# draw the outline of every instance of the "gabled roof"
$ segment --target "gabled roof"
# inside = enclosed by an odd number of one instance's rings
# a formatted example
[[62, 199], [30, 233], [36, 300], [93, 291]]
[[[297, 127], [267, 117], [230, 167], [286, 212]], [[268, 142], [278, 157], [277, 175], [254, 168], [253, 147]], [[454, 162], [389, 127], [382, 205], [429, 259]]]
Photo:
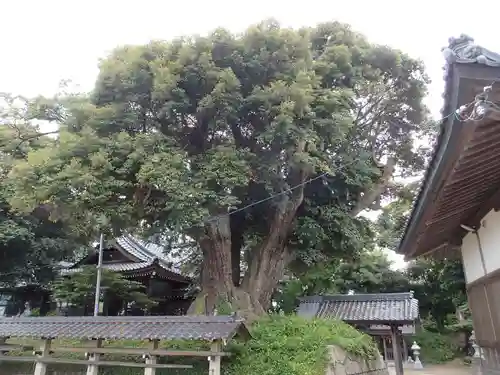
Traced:
[[165, 248], [159, 245], [141, 240], [129, 234], [126, 234], [117, 238], [113, 241], [124, 250], [144, 262], [150, 262], [157, 258], [161, 261], [167, 263], [172, 263], [169, 257], [165, 253]]
[[0, 318], [0, 337], [64, 338], [69, 339], [93, 339], [98, 338], [115, 340], [124, 339], [140, 340], [155, 339], [162, 340], [185, 339], [193, 339], [210, 341], [224, 339], [229, 339], [235, 336], [249, 337], [249, 333], [242, 320], [231, 316], [170, 316], [132, 317], [30, 317]]
[[[110, 271], [123, 273], [125, 277], [130, 276], [130, 277], [141, 276], [150, 276], [154, 274], [159, 277], [169, 280], [187, 284], [192, 282], [191, 278], [182, 275], [167, 268], [156, 259], [151, 262], [127, 263], [103, 263], [102, 268]], [[82, 267], [60, 270], [62, 275], [68, 275], [82, 271]]]
[[415, 322], [419, 319], [418, 302], [413, 296], [413, 292], [407, 293], [356, 294], [350, 295], [315, 296], [301, 299], [298, 311], [298, 316], [339, 319], [349, 323], [396, 324], [406, 324]]
[[[430, 163], [427, 169], [419, 192], [414, 201], [411, 214], [406, 224], [402, 238], [397, 251], [410, 259], [423, 254], [458, 246], [452, 241], [459, 241], [465, 232], [460, 229], [460, 224], [465, 224], [479, 214], [481, 205], [494, 193], [500, 182], [500, 167], [495, 161], [500, 157], [498, 138], [500, 131], [497, 120], [492, 120], [491, 116], [493, 109], [491, 102], [498, 97], [498, 87], [488, 88], [500, 75], [500, 55], [474, 44], [473, 39], [463, 34], [458, 38], [451, 38], [449, 46], [443, 50], [446, 59], [444, 103], [442, 112], [443, 118]], [[465, 107], [465, 119], [456, 112]]]
[[[179, 269], [175, 266], [173, 261], [166, 253], [165, 249], [159, 245], [141, 240], [129, 234], [126, 234], [107, 242], [105, 248], [115, 248], [131, 260], [130, 262], [110, 263], [103, 263], [103, 268], [111, 271], [136, 274], [139, 273], [155, 272], [155, 269], [161, 269], [164, 276], [171, 280], [187, 283], [191, 283], [191, 278], [182, 275]], [[84, 258], [61, 272], [63, 274], [68, 274], [80, 271], [83, 263], [88, 257]]]
[[117, 245], [121, 250], [126, 252], [143, 262], [151, 263], [157, 258], [161, 264], [175, 272], [180, 272], [175, 266], [173, 260], [166, 253], [166, 248], [151, 242], [147, 242], [129, 234], [124, 235], [116, 238], [110, 242]]

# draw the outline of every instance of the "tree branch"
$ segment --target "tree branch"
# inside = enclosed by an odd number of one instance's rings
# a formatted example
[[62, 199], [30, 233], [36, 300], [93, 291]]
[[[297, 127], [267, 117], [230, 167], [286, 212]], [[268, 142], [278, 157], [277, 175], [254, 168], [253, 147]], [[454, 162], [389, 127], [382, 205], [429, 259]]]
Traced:
[[379, 180], [371, 189], [364, 193], [361, 198], [350, 212], [350, 216], [355, 217], [360, 214], [364, 210], [370, 208], [380, 197], [390, 182], [394, 172], [395, 168], [396, 162], [395, 158], [389, 158], [382, 171], [382, 175]]
[[59, 133], [59, 130], [58, 130], [46, 132], [41, 133], [37, 133], [29, 136], [22, 136], [19, 142], [16, 146], [14, 150], [15, 151], [19, 151], [21, 146], [25, 143], [25, 142], [45, 136]]

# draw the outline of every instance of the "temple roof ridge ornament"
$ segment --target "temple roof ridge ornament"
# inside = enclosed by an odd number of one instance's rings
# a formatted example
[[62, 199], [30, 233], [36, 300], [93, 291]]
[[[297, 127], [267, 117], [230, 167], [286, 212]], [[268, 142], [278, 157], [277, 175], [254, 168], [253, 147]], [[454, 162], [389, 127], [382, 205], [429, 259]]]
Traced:
[[449, 45], [443, 48], [442, 51], [448, 64], [459, 63], [477, 63], [494, 67], [500, 67], [500, 54], [494, 52], [474, 43], [474, 39], [466, 34], [462, 34], [457, 38], [453, 37], [449, 38]]

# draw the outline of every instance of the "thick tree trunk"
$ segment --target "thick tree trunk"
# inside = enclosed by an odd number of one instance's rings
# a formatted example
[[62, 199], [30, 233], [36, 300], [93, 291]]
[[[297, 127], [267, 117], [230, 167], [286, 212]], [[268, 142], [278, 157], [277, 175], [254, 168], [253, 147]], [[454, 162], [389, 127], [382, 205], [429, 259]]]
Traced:
[[250, 295], [244, 290], [234, 285], [233, 274], [233, 266], [231, 258], [232, 249], [231, 234], [229, 216], [225, 216], [209, 223], [205, 227], [205, 233], [198, 240], [200, 246], [203, 252], [203, 262], [201, 282], [202, 286], [202, 290], [188, 310], [188, 314], [204, 314], [211, 315], [216, 313], [221, 314], [229, 314], [235, 312], [244, 317], [250, 320], [265, 313], [257, 300], [254, 301]]
[[[259, 264], [262, 265], [258, 274], [254, 275], [254, 279], [248, 278], [249, 282], [245, 287], [253, 298], [257, 299], [262, 307], [267, 311], [271, 306], [272, 296], [279, 283], [284, 276], [286, 268], [291, 260], [291, 255], [286, 247], [280, 245], [270, 251], [263, 251]], [[255, 285], [259, 287], [258, 292], [255, 288]]]
[[228, 215], [225, 217], [221, 217], [206, 224], [204, 230], [204, 234], [197, 240], [203, 252], [203, 262], [201, 279], [202, 291], [200, 296], [204, 300], [197, 299], [196, 303], [191, 307], [190, 311], [199, 314], [212, 314], [221, 300], [230, 301], [232, 294], [233, 285], [231, 263], [231, 234]]
[[241, 263], [242, 257], [241, 252], [244, 245], [245, 213], [238, 213], [231, 216], [230, 226], [231, 228], [231, 256], [232, 274], [233, 286], [240, 286], [241, 278]]
[[[290, 255], [286, 248], [287, 238], [298, 208], [302, 204], [304, 196], [304, 187], [300, 186], [287, 194], [282, 195], [282, 200], [275, 211], [269, 227], [269, 231], [267, 237], [261, 245], [251, 253], [247, 271], [240, 285], [240, 275], [234, 273], [240, 270], [240, 253], [243, 242], [243, 233], [236, 228], [238, 220], [233, 221], [233, 234], [231, 228], [229, 215], [223, 217], [206, 225], [205, 234], [198, 240], [203, 252], [204, 259], [202, 281], [202, 291], [189, 310], [190, 313], [202, 313], [213, 314], [215, 309], [220, 313], [236, 312], [248, 319], [252, 319], [260, 315], [264, 315], [269, 308], [271, 303], [272, 294], [281, 279], [290, 260]], [[292, 175], [293, 185], [304, 183], [307, 176], [305, 170], [301, 170]], [[303, 150], [306, 144], [299, 144], [298, 149]], [[231, 311], [219, 311], [227, 308]]]
[[286, 241], [298, 208], [303, 200], [303, 189], [298, 189], [291, 198], [285, 197], [280, 206], [275, 213], [270, 226], [269, 233], [263, 244], [252, 252], [247, 272], [242, 282], [242, 286], [250, 295], [252, 300], [259, 301], [260, 305], [266, 310], [270, 308], [272, 294], [281, 279], [284, 275], [285, 269], [291, 259], [290, 255], [286, 248]]
[[[238, 285], [239, 279], [234, 273], [239, 271], [239, 252], [241, 248], [240, 237], [235, 238], [235, 243], [231, 242], [232, 236], [229, 220], [227, 216], [206, 225], [204, 235], [197, 239], [203, 251], [202, 284], [202, 291], [190, 307], [188, 313], [195, 314], [224, 314], [235, 312], [249, 320], [265, 314], [270, 306], [272, 295], [283, 275], [291, 257], [285, 246], [287, 237], [298, 207], [302, 201], [302, 192], [293, 199], [286, 198], [282, 203], [281, 208], [276, 211], [271, 224], [269, 233], [263, 244], [252, 253], [248, 269], [240, 285]], [[238, 266], [234, 257], [238, 259]]]

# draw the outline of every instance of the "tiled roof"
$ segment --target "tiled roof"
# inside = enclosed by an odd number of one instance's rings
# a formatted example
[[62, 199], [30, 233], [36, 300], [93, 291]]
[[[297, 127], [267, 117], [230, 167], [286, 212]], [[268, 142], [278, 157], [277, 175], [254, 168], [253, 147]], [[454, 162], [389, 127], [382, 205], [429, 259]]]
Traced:
[[[166, 279], [184, 283], [191, 283], [192, 280], [188, 277], [182, 275], [172, 270], [167, 267], [157, 259], [156, 259], [151, 262], [127, 263], [103, 263], [102, 268], [110, 271], [128, 273], [135, 275], [144, 271], [143, 274], [151, 274], [155, 272], [159, 275], [165, 277]], [[82, 268], [71, 268], [69, 269], [61, 269], [61, 275], [68, 275], [82, 271]]]
[[[112, 240], [107, 246], [117, 247], [123, 252], [130, 254], [132, 258], [130, 262], [110, 263], [103, 263], [103, 268], [116, 272], [139, 272], [144, 269], [150, 269], [155, 266], [160, 267], [163, 271], [164, 276], [169, 279], [180, 282], [189, 283], [193, 280], [190, 277], [184, 276], [172, 260], [165, 252], [165, 248], [159, 245], [141, 240], [129, 234], [125, 234]], [[66, 275], [81, 271], [80, 266], [85, 263], [87, 257], [68, 267], [61, 270], [61, 275]]]
[[173, 262], [165, 253], [165, 248], [157, 244], [141, 240], [131, 235], [128, 234], [115, 238], [116, 244], [129, 253], [143, 262], [151, 262], [158, 258], [162, 266], [174, 272], [179, 272], [179, 270], [174, 267]]
[[93, 339], [98, 338], [115, 340], [120, 339], [135, 339], [139, 340], [156, 339], [160, 340], [183, 339], [196, 339], [210, 341], [220, 339], [229, 339], [238, 334], [247, 338], [249, 334], [243, 322], [231, 316], [153, 316], [149, 317], [30, 317], [0, 318], [0, 337], [64, 338], [69, 339]]
[[[116, 272], [122, 272], [133, 271], [141, 269], [148, 267], [153, 264], [149, 262], [140, 262], [138, 263], [105, 263], [101, 266], [105, 269]], [[82, 268], [73, 268], [71, 269], [63, 269], [61, 274], [69, 274], [77, 272], [81, 272]]]
[[298, 314], [302, 316], [339, 319], [348, 322], [377, 322], [381, 323], [402, 322], [413, 322], [417, 320], [419, 316], [418, 309], [418, 301], [413, 297], [413, 293], [408, 293], [363, 294], [345, 295], [321, 296], [303, 298], [300, 303]]

